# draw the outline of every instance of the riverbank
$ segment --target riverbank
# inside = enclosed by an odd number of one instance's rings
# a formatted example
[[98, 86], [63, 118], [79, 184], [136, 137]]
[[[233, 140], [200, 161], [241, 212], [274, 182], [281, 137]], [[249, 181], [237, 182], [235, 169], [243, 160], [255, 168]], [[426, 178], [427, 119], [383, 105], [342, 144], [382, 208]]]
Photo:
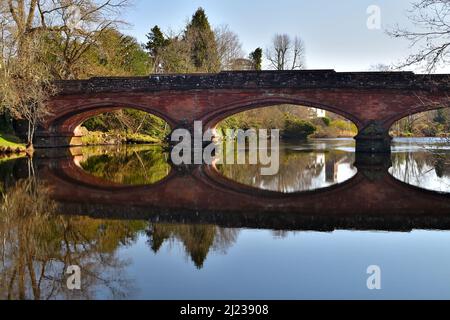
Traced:
[[110, 132], [88, 131], [83, 132], [82, 143], [87, 146], [104, 145], [134, 144], [160, 144], [163, 142], [159, 139], [155, 138], [148, 135], [136, 133]]
[[395, 138], [450, 138], [450, 133], [444, 133], [432, 135], [426, 134], [407, 133], [403, 133], [391, 132], [390, 135]]
[[19, 154], [26, 153], [26, 146], [18, 137], [11, 134], [1, 133], [0, 134], [0, 155], [4, 155]]

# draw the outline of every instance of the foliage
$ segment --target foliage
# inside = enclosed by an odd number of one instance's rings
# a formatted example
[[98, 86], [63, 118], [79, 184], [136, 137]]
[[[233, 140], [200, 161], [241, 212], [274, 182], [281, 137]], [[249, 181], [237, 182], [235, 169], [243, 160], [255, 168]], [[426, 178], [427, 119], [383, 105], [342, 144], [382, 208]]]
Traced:
[[151, 147], [143, 146], [138, 148], [134, 148], [127, 147], [122, 149], [117, 153], [113, 155], [106, 154], [98, 156], [92, 156], [80, 164], [84, 170], [97, 177], [120, 184], [131, 185], [143, 185], [156, 183], [166, 177], [170, 171], [170, 166], [167, 162], [167, 158], [160, 148], [156, 147]]
[[410, 137], [414, 136], [425, 137], [445, 137], [450, 135], [450, 108], [445, 108], [437, 110], [425, 112], [408, 116], [394, 124], [391, 129], [391, 135], [395, 136]]
[[[18, 0], [12, 0], [7, 2], [1, 2], [0, 9], [0, 46], [1, 52], [0, 71], [0, 98], [2, 107], [7, 109], [11, 115], [18, 119], [25, 119], [28, 123], [28, 131], [27, 138], [28, 146], [32, 145], [35, 132], [38, 126], [49, 114], [45, 102], [55, 91], [51, 81], [55, 78], [66, 79], [78, 78], [93, 72], [99, 72], [90, 62], [95, 54], [95, 46], [102, 42], [102, 36], [118, 24], [118, 15], [123, 7], [127, 4], [128, 0], [107, 0], [103, 1], [89, 0], [57, 0], [53, 1], [39, 0], [22, 1]], [[133, 74], [136, 70], [130, 66], [138, 59], [138, 55], [131, 54], [130, 48], [137, 47], [135, 42], [121, 38], [122, 45], [118, 48], [126, 48], [125, 52], [118, 49], [116, 56], [123, 60], [117, 63], [123, 65]], [[110, 44], [109, 40], [102, 43]]]
[[262, 65], [263, 51], [261, 48], [258, 48], [249, 54], [249, 58], [252, 62], [254, 69], [255, 70], [259, 71], [262, 69]]
[[105, 113], [87, 120], [83, 125], [85, 127], [90, 131], [110, 132], [111, 131], [122, 132], [124, 136], [127, 136], [139, 134], [150, 136], [161, 141], [165, 139], [170, 129], [165, 121], [160, 118], [145, 112], [133, 109], [125, 109], [114, 112]]
[[[114, 29], [103, 30], [101, 35], [97, 37], [97, 42], [89, 48], [83, 57], [83, 63], [75, 72], [77, 78], [89, 78], [95, 76], [141, 76], [148, 75], [151, 65], [147, 54], [135, 38], [121, 34], [120, 32]], [[55, 74], [56, 78], [59, 75]]]
[[197, 72], [203, 72], [212, 73], [220, 71], [220, 60], [215, 35], [210, 25], [205, 12], [201, 7], [194, 14], [190, 22], [186, 28], [185, 35], [185, 41], [189, 44], [192, 62]]
[[9, 148], [14, 150], [18, 149], [23, 151], [25, 148], [25, 146], [18, 137], [12, 135], [1, 133], [0, 134], [0, 151]]
[[329, 127], [331, 124], [332, 120], [328, 117], [324, 117], [322, 118], [321, 118], [323, 122], [325, 125], [325, 126]]
[[192, 225], [162, 224], [151, 224], [147, 232], [149, 239], [149, 244], [152, 250], [156, 253], [160, 250], [165, 241], [175, 238], [179, 240], [184, 246], [187, 253], [198, 269], [203, 268], [206, 258], [212, 249], [220, 249], [224, 251], [236, 241], [237, 233], [236, 229], [224, 229], [211, 225]]
[[316, 132], [317, 129], [311, 122], [291, 117], [287, 117], [285, 121], [284, 127], [282, 131], [282, 137], [285, 139], [307, 139], [311, 135]]
[[156, 24], [147, 35], [148, 41], [145, 46], [145, 48], [149, 54], [153, 64], [153, 71], [158, 73], [163, 70], [162, 66], [161, 56], [164, 49], [168, 47], [171, 41], [168, 39], [166, 39], [160, 28]]
[[155, 25], [147, 36], [148, 41], [145, 47], [149, 53], [154, 60], [161, 50], [169, 44], [169, 40], [168, 39], [167, 40], [159, 27], [160, 26]]
[[305, 120], [312, 123], [316, 127], [316, 131], [312, 137], [318, 138], [341, 137], [353, 137], [357, 135], [358, 131], [357, 127], [352, 122], [332, 113], [328, 113], [327, 117], [323, 118], [317, 118], [314, 112], [308, 108], [294, 105], [280, 105], [276, 106], [259, 108], [234, 115], [220, 122], [217, 127], [219, 135], [226, 136], [226, 129], [280, 129], [282, 132], [285, 128], [286, 122], [286, 118]]
[[[127, 263], [116, 256], [116, 249], [122, 245], [129, 245], [136, 241], [138, 232], [145, 229], [147, 223], [132, 221], [117, 221], [58, 215], [56, 203], [50, 199], [48, 187], [43, 182], [31, 177], [17, 182], [3, 191], [0, 207], [0, 237], [4, 240], [0, 247], [0, 299], [34, 299], [38, 300], [79, 298], [92, 300], [98, 290], [105, 290], [117, 298], [124, 297], [127, 293], [127, 281], [122, 272]], [[75, 294], [66, 287], [66, 270], [69, 265], [79, 265], [83, 271], [83, 289]]]
[[38, 125], [50, 114], [45, 102], [55, 91], [49, 72], [48, 66], [45, 62], [44, 58], [47, 48], [44, 46], [43, 37], [37, 34], [32, 38], [28, 37], [20, 40], [20, 50], [16, 55], [9, 57], [6, 61], [3, 72], [0, 73], [0, 101], [2, 106], [12, 115], [17, 119], [23, 119], [28, 122], [27, 143], [30, 147], [33, 142], [34, 135]]

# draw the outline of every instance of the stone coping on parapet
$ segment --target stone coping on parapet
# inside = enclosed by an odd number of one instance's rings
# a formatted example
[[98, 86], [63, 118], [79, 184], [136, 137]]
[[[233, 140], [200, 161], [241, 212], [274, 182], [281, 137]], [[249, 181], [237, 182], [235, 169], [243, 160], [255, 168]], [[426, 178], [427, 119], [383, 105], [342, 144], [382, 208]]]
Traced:
[[155, 74], [145, 77], [98, 77], [85, 80], [74, 80], [56, 81], [55, 84], [59, 95], [107, 93], [120, 92], [146, 92], [170, 90], [180, 91], [191, 90], [226, 90], [233, 89], [238, 90], [273, 89], [372, 89], [438, 91], [450, 91], [450, 74], [416, 74], [412, 72], [337, 72], [333, 70], [302, 70], [300, 71], [230, 71], [207, 74]]

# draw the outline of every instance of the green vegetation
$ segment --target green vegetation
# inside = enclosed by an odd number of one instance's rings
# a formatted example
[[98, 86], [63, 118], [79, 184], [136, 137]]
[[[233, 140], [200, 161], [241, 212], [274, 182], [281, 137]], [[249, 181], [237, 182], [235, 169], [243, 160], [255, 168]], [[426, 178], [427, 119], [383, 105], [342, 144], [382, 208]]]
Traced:
[[357, 135], [358, 131], [356, 126], [351, 122], [335, 114], [329, 113], [327, 117], [323, 118], [317, 118], [315, 112], [309, 108], [291, 105], [280, 105], [276, 106], [256, 109], [237, 114], [222, 121], [217, 128], [220, 135], [225, 136], [227, 129], [242, 129], [246, 130], [251, 128], [256, 129], [280, 129], [283, 138], [288, 139], [305, 139], [308, 137], [318, 138], [339, 137], [353, 137]]
[[124, 109], [122, 110], [103, 114], [92, 118], [86, 121], [83, 125], [82, 132], [83, 136], [82, 140], [84, 144], [89, 145], [120, 144], [124, 143], [137, 144], [153, 144], [162, 143], [167, 135], [171, 131], [166, 122], [160, 118], [142, 111], [131, 109]]
[[312, 120], [312, 123], [316, 125], [317, 129], [316, 133], [311, 136], [314, 138], [329, 138], [333, 137], [342, 138], [354, 137], [358, 134], [358, 130], [355, 124], [338, 116], [334, 115], [330, 115], [330, 117], [323, 118], [319, 118]]
[[262, 68], [263, 52], [262, 48], [257, 48], [257, 49], [249, 54], [249, 59], [250, 59], [255, 70], [260, 71]]
[[59, 215], [55, 202], [50, 199], [48, 189], [43, 182], [29, 178], [18, 181], [2, 190], [0, 202], [0, 237], [9, 243], [10, 247], [3, 247], [0, 262], [2, 266], [0, 273], [0, 299], [26, 299], [45, 300], [67, 298], [70, 294], [65, 283], [64, 277], [67, 260], [81, 267], [86, 273], [83, 279], [84, 290], [77, 293], [77, 298], [92, 299], [91, 291], [106, 290], [119, 297], [126, 294], [126, 278], [120, 275], [128, 262], [116, 256], [116, 252], [119, 247], [129, 245], [135, 242], [139, 234], [144, 231], [148, 224], [144, 221], [118, 221]]
[[[150, 57], [153, 71], [159, 73], [202, 73], [219, 72], [222, 64], [226, 65], [229, 61], [222, 63], [221, 57], [227, 58], [227, 52], [219, 52], [218, 43], [220, 41], [219, 37], [215, 34], [203, 9], [199, 7], [185, 27], [184, 31], [177, 35], [172, 35], [166, 36], [158, 26], [154, 26], [147, 35], [148, 41], [145, 47]], [[221, 49], [231, 51], [228, 46]]]
[[307, 121], [302, 120], [295, 118], [288, 118], [285, 120], [285, 124], [282, 133], [282, 138], [284, 139], [291, 140], [295, 139], [296, 140], [302, 140], [306, 139], [311, 135], [316, 132], [317, 128], [311, 123]]
[[160, 147], [140, 146], [127, 146], [122, 148], [112, 156], [108, 154], [94, 155], [87, 158], [81, 165], [84, 170], [95, 176], [115, 183], [129, 185], [143, 185], [156, 183], [166, 177], [170, 172], [170, 166], [167, 162], [167, 157], [162, 151]]
[[137, 133], [124, 133], [119, 131], [115, 132], [107, 132], [89, 131], [82, 137], [82, 141], [83, 145], [90, 146], [110, 145], [125, 144], [160, 144], [161, 140], [152, 137], [148, 135]]
[[21, 153], [26, 151], [26, 147], [19, 138], [13, 135], [4, 133], [0, 133], [0, 154], [4, 154]]
[[332, 120], [328, 117], [325, 117], [321, 118], [323, 122], [325, 125], [325, 126], [330, 127]]
[[186, 26], [185, 39], [189, 45], [192, 62], [197, 72], [220, 72], [220, 62], [215, 35], [212, 29], [205, 12], [202, 8], [199, 8], [193, 16], [191, 22]]
[[397, 137], [446, 137], [450, 136], [450, 108], [446, 108], [437, 110], [425, 112], [409, 116], [395, 123], [391, 129], [391, 135]]
[[16, 148], [23, 149], [25, 148], [25, 146], [19, 138], [13, 135], [0, 133], [0, 147], [4, 148], [8, 147], [16, 149]]

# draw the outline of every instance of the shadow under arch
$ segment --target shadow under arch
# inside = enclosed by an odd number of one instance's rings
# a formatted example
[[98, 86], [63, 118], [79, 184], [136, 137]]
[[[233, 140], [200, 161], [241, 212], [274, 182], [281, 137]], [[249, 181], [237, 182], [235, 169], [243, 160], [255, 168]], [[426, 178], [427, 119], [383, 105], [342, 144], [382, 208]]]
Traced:
[[133, 103], [127, 103], [111, 101], [107, 102], [94, 103], [78, 105], [70, 109], [70, 111], [59, 114], [58, 117], [51, 120], [48, 127], [49, 131], [53, 133], [74, 133], [77, 127], [87, 120], [101, 114], [126, 109], [131, 109], [145, 112], [158, 117], [163, 120], [172, 128], [174, 128], [177, 122], [157, 109], [144, 105]]
[[282, 95], [280, 96], [274, 96], [252, 99], [244, 99], [244, 100], [220, 107], [219, 110], [208, 114], [204, 118], [204, 127], [207, 129], [214, 129], [219, 123], [227, 118], [240, 113], [261, 108], [274, 107], [278, 105], [285, 104], [301, 107], [322, 109], [336, 114], [341, 116], [352, 122], [357, 126], [358, 130], [361, 130], [363, 126], [363, 122], [353, 115], [340, 108], [318, 102], [308, 100], [300, 99], [293, 97], [287, 97]]

